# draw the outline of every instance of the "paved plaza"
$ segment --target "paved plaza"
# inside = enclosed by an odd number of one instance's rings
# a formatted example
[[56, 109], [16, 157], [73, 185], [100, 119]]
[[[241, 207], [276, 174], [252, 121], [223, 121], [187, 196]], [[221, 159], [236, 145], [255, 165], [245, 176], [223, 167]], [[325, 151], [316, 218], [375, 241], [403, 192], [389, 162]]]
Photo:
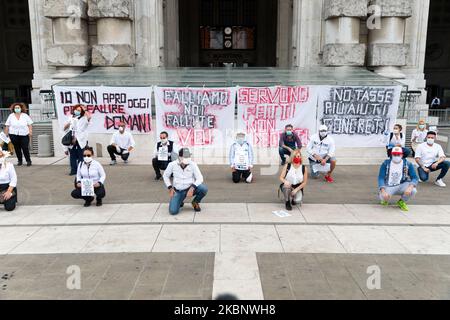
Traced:
[[[241, 299], [450, 299], [450, 199], [447, 189], [441, 189], [430, 183], [420, 184], [418, 197], [411, 202], [410, 212], [404, 213], [394, 206], [386, 208], [379, 206], [376, 197], [376, 166], [340, 166], [336, 172], [336, 184], [330, 185], [320, 180], [312, 180], [305, 195], [305, 204], [294, 208], [289, 217], [277, 217], [273, 212], [284, 208], [276, 193], [278, 175], [260, 175], [260, 167], [255, 169], [256, 179], [254, 185], [232, 184], [227, 166], [200, 166], [210, 190], [200, 213], [195, 213], [188, 203], [178, 216], [168, 215], [167, 193], [162, 181], [154, 181], [151, 167], [140, 165], [107, 167], [107, 196], [102, 207], [83, 208], [82, 203], [69, 198], [74, 178], [67, 175], [67, 167], [60, 164], [18, 168], [20, 206], [12, 213], [0, 210], [0, 299], [213, 299], [223, 293], [230, 293]], [[380, 288], [374, 289], [367, 286], [370, 270], [374, 265], [380, 272]], [[73, 267], [80, 268], [80, 288], [69, 289], [67, 283]]]

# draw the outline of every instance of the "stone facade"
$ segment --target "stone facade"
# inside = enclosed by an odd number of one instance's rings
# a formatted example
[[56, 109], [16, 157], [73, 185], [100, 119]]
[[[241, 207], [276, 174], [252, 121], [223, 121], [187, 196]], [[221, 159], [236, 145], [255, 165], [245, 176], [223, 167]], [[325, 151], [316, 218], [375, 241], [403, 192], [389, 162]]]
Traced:
[[[325, 66], [359, 66], [392, 78], [396, 78], [408, 85], [411, 90], [423, 90], [425, 86], [424, 74], [425, 46], [428, 18], [429, 0], [279, 0], [278, 10], [277, 55], [278, 66], [283, 68]], [[33, 82], [33, 103], [39, 103], [37, 92], [42, 89], [49, 89], [51, 85], [62, 79], [74, 76], [97, 66], [120, 67], [126, 66], [149, 67], [177, 67], [179, 59], [178, 10], [178, 0], [29, 0], [34, 66], [35, 70]], [[366, 22], [371, 20], [373, 6], [378, 6], [381, 29], [371, 29]]]

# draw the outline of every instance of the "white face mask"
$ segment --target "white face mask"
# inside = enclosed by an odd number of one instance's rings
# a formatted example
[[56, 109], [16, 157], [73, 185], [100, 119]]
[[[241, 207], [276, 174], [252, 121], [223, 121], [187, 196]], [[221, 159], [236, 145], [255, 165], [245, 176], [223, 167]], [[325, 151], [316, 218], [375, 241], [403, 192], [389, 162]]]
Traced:
[[431, 146], [434, 145], [435, 141], [435, 140], [430, 138], [428, 139], [427, 140], [427, 144]]
[[165, 145], [166, 144], [168, 143], [168, 139], [161, 139], [161, 143]]
[[243, 145], [245, 141], [245, 139], [241, 137], [242, 138], [237, 138], [237, 143], [241, 145]]
[[396, 129], [395, 128], [393, 132], [395, 133], [393, 134], [397, 134], [396, 135], [400, 133], [400, 130]]
[[85, 157], [83, 158], [84, 162], [88, 164], [92, 162], [93, 158], [91, 157]]
[[319, 133], [320, 137], [325, 138], [327, 136], [328, 132], [324, 131], [320, 131]]
[[189, 158], [187, 158], [179, 157], [180, 164], [187, 165], [189, 164]]
[[121, 132], [122, 134], [125, 130], [125, 128], [121, 127], [119, 129], [120, 134]]
[[402, 157], [400, 156], [393, 156], [392, 159], [393, 162], [398, 164], [399, 163], [402, 161]]

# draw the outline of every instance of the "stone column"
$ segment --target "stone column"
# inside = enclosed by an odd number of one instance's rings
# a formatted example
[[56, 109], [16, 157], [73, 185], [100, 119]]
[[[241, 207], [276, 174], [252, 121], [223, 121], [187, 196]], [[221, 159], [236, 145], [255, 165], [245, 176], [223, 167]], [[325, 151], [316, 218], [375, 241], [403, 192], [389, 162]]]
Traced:
[[380, 10], [381, 28], [369, 30], [368, 45], [368, 66], [374, 68], [374, 71], [386, 77], [401, 79], [406, 77], [401, 70], [402, 67], [407, 65], [407, 59], [409, 48], [409, 44], [404, 43], [406, 19], [412, 15], [411, 0], [370, 0], [369, 5], [379, 6]]
[[[167, 44], [167, 50], [178, 50], [178, 0], [170, 0], [166, 6], [166, 13], [164, 14], [164, 0], [136, 0], [136, 26], [135, 30], [136, 40], [136, 52], [138, 53], [136, 65], [150, 67], [162, 67], [166, 65], [171, 67], [178, 66], [178, 51], [169, 55], [165, 55], [165, 33], [170, 40]], [[167, 33], [164, 27], [164, 15], [173, 14], [166, 19], [166, 25], [176, 20], [176, 27], [173, 25], [168, 28], [172, 33]], [[167, 56], [167, 64], [165, 61], [165, 56]], [[173, 33], [176, 28], [176, 34]]]
[[45, 0], [44, 5], [44, 9], [45, 17], [52, 19], [53, 44], [47, 48], [47, 62], [49, 66], [57, 67], [57, 72], [52, 78], [69, 78], [79, 74], [89, 65], [90, 59], [90, 49], [88, 43], [87, 6], [85, 0]]
[[325, 0], [324, 12], [325, 26], [325, 45], [323, 51], [323, 64], [327, 66], [363, 66], [365, 62], [365, 56], [366, 46], [360, 43], [360, 27], [361, 19], [366, 18], [367, 14], [367, 0]]
[[134, 0], [88, 0], [88, 15], [97, 21], [97, 44], [92, 47], [92, 65], [104, 67], [111, 66], [117, 67], [120, 66], [133, 66], [135, 63], [135, 51], [132, 42], [132, 16]]

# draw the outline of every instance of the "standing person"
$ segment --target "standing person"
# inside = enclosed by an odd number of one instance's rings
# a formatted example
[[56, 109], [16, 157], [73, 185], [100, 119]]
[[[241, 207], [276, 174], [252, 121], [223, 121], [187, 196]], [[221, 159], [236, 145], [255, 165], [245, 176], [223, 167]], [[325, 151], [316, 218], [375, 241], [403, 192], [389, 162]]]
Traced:
[[236, 141], [230, 146], [229, 161], [232, 172], [232, 179], [234, 183], [238, 183], [242, 180], [244, 180], [248, 183], [251, 183], [253, 179], [253, 175], [251, 171], [253, 167], [254, 155], [252, 146], [246, 141], [246, 137], [245, 133], [238, 133], [236, 136]]
[[440, 171], [440, 173], [435, 182], [436, 185], [440, 187], [446, 187], [446, 185], [443, 181], [443, 179], [446, 175], [450, 167], [450, 162], [446, 161], [446, 157], [442, 147], [437, 143], [435, 142], [436, 138], [436, 133], [432, 131], [427, 133], [427, 141], [418, 146], [415, 157], [416, 162], [419, 166], [418, 171], [419, 177], [421, 182], [425, 182], [429, 180], [429, 175], [431, 172]]
[[161, 180], [162, 176], [160, 170], [166, 170], [167, 167], [172, 160], [172, 156], [177, 154], [178, 150], [174, 142], [168, 139], [168, 133], [164, 131], [160, 133], [160, 141], [156, 143], [154, 150], [153, 160], [152, 161], [152, 165], [154, 169], [156, 175], [155, 180]]
[[394, 147], [392, 150], [392, 158], [384, 161], [380, 168], [378, 177], [379, 197], [383, 206], [389, 206], [389, 200], [395, 195], [401, 196], [401, 199], [396, 203], [402, 211], [409, 211], [407, 203], [410, 199], [416, 195], [417, 191], [418, 178], [416, 174], [413, 164], [408, 161], [404, 156], [402, 147]]
[[426, 124], [425, 120], [420, 120], [418, 123], [417, 128], [414, 129], [412, 133], [411, 139], [412, 153], [413, 157], [415, 157], [415, 153], [418, 146], [426, 141], [427, 131]]
[[302, 163], [302, 158], [300, 150], [297, 149], [292, 153], [288, 163], [284, 166], [280, 176], [280, 181], [283, 183], [279, 186], [284, 196], [285, 206], [288, 211], [291, 211], [293, 205], [301, 204], [303, 197], [304, 190], [307, 184], [308, 180], [308, 173], [306, 167]]
[[394, 127], [393, 132], [390, 133], [388, 141], [386, 148], [387, 152], [387, 155], [390, 159], [391, 155], [391, 152], [394, 147], [399, 147], [403, 148], [403, 155], [405, 158], [409, 156], [410, 150], [405, 147], [406, 143], [405, 135], [402, 133], [403, 128], [400, 124], [396, 124]]
[[307, 149], [312, 177], [316, 178], [320, 175], [320, 170], [318, 170], [317, 165], [321, 165], [322, 167], [326, 167], [328, 163], [331, 167], [325, 176], [325, 180], [329, 183], [333, 183], [334, 179], [332, 178], [332, 174], [335, 169], [337, 161], [335, 157], [335, 142], [333, 138], [328, 135], [328, 127], [325, 125], [321, 125], [319, 129], [319, 133], [312, 136], [308, 144]]
[[96, 197], [96, 206], [102, 206], [102, 200], [106, 194], [104, 184], [106, 177], [105, 172], [101, 164], [97, 161], [93, 159], [94, 153], [93, 148], [89, 147], [85, 147], [83, 154], [83, 161], [79, 164], [77, 173], [76, 182], [76, 187], [71, 194], [74, 199], [84, 199], [85, 201], [84, 207], [89, 207], [94, 200], [94, 196], [83, 196], [82, 183], [85, 183], [85, 180], [90, 180], [94, 189], [94, 193]]
[[171, 215], [177, 215], [182, 207], [184, 206], [184, 201], [187, 196], [189, 198], [194, 197], [191, 203], [196, 213], [201, 211], [200, 204], [202, 200], [206, 195], [208, 191], [207, 187], [204, 183], [203, 177], [196, 163], [191, 160], [191, 155], [188, 148], [182, 148], [179, 152], [179, 156], [177, 160], [173, 161], [168, 165], [163, 177], [166, 185], [169, 191], [170, 200], [169, 205], [169, 211]]
[[32, 166], [32, 163], [29, 150], [30, 140], [32, 136], [32, 127], [33, 121], [27, 113], [26, 115], [27, 109], [25, 103], [15, 103], [11, 105], [10, 109], [12, 112], [7, 119], [5, 126], [5, 134], [10, 138], [15, 150], [18, 161], [17, 165], [22, 167], [23, 163], [23, 156], [24, 156], [28, 166]]
[[17, 175], [13, 165], [6, 160], [10, 155], [9, 151], [4, 151], [0, 150], [0, 203], [3, 204], [6, 211], [12, 211], [15, 209], [17, 201]]
[[70, 155], [70, 166], [71, 168], [70, 175], [77, 175], [77, 170], [78, 164], [83, 161], [83, 152], [85, 148], [88, 144], [88, 134], [87, 130], [91, 119], [91, 115], [86, 111], [82, 105], [76, 105], [73, 109], [73, 113], [72, 115], [64, 127], [64, 130], [72, 130], [72, 144], [65, 153], [66, 155]]
[[432, 109], [436, 109], [440, 108], [441, 102], [440, 98], [436, 96], [436, 98], [435, 96], [431, 103], [431, 107]]
[[107, 148], [107, 150], [111, 158], [111, 162], [110, 165], [116, 165], [117, 163], [116, 159], [116, 155], [120, 155], [125, 164], [129, 162], [128, 161], [130, 154], [135, 148], [135, 142], [133, 137], [131, 133], [126, 131], [126, 124], [123, 122], [121, 122], [117, 131], [112, 136], [110, 144]]
[[302, 143], [298, 135], [294, 132], [294, 127], [289, 124], [285, 126], [285, 130], [281, 135], [280, 133], [279, 146], [279, 153], [281, 160], [281, 165], [285, 165], [286, 161], [286, 157], [284, 156], [290, 156], [292, 152], [296, 149], [301, 149], [302, 147]]

